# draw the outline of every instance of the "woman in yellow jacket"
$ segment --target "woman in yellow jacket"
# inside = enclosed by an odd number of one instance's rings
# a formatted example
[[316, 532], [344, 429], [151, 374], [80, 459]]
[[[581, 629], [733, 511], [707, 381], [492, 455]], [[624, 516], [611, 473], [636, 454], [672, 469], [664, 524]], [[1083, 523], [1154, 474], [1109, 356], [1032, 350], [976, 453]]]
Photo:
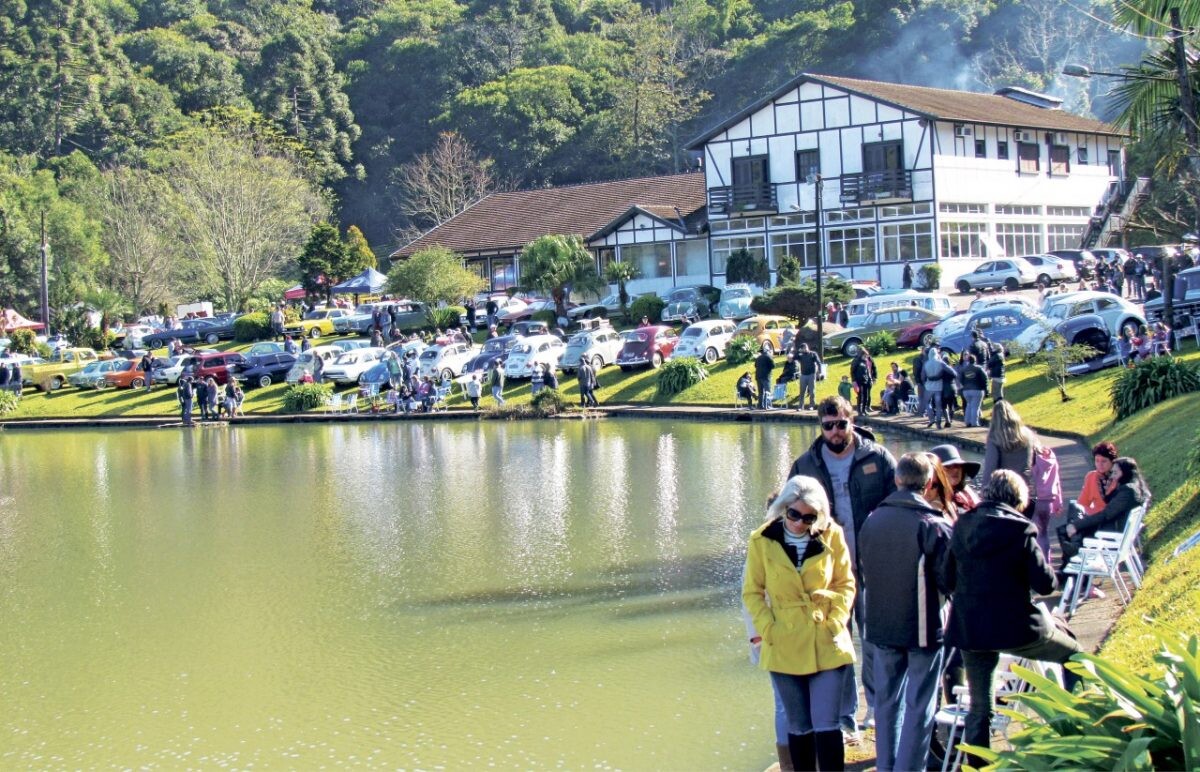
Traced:
[[788, 716], [790, 753], [794, 770], [842, 770], [844, 765], [843, 740], [839, 725], [844, 681], [855, 658], [847, 625], [853, 605], [855, 585], [848, 549], [841, 528], [832, 520], [827, 496], [818, 479], [797, 475], [789, 479], [768, 509], [768, 521], [750, 536], [742, 599], [761, 638], [760, 666], [769, 672]]

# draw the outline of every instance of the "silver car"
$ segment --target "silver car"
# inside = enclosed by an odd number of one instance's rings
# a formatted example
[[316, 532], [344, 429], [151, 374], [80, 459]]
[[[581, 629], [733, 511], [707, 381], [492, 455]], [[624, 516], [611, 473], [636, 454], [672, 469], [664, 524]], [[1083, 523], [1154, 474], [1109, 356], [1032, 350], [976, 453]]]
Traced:
[[1079, 281], [1077, 271], [1073, 262], [1053, 255], [1043, 254], [1025, 256], [1024, 260], [1031, 264], [1037, 272], [1037, 281], [1044, 286], [1050, 286], [1054, 283], [1071, 282]]
[[1056, 322], [1069, 319], [1086, 314], [1096, 314], [1104, 321], [1112, 336], [1117, 337], [1123, 328], [1131, 327], [1136, 331], [1139, 325], [1145, 325], [1146, 320], [1138, 306], [1129, 301], [1110, 293], [1097, 291], [1080, 291], [1048, 296], [1043, 304], [1042, 310], [1045, 315]]
[[614, 362], [623, 344], [621, 336], [611, 326], [603, 326], [596, 329], [581, 331], [569, 339], [559, 363], [562, 370], [569, 373], [575, 371], [585, 359], [591, 363], [594, 369], [598, 371], [606, 365]]
[[1013, 292], [1023, 286], [1032, 286], [1037, 282], [1039, 273], [1037, 269], [1022, 257], [1007, 257], [987, 261], [978, 266], [974, 271], [964, 274], [957, 279], [955, 286], [961, 293], [967, 293], [976, 289], [1003, 288]]

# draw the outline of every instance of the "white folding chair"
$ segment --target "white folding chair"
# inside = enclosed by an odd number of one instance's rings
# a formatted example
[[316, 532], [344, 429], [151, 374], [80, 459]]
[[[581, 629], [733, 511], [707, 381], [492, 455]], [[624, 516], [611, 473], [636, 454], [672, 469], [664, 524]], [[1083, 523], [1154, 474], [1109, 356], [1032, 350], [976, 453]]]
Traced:
[[1132, 597], [1132, 593], [1121, 573], [1122, 566], [1126, 569], [1135, 588], [1141, 587], [1141, 569], [1140, 558], [1135, 560], [1136, 544], [1147, 507], [1142, 505], [1130, 511], [1123, 532], [1097, 532], [1094, 537], [1085, 539], [1083, 547], [1078, 554], [1071, 559], [1063, 569], [1069, 578], [1058, 607], [1068, 618], [1074, 614], [1082, 598], [1086, 598], [1094, 578], [1106, 577], [1111, 580], [1123, 605], [1127, 605]]
[[913, 394], [908, 397], [904, 407], [905, 411], [910, 414], [917, 414], [920, 410], [920, 404], [919, 395]]
[[[935, 713], [935, 723], [947, 727], [948, 732], [943, 759], [942, 772], [949, 772], [960, 767], [965, 754], [961, 747], [955, 747], [956, 740], [961, 741], [965, 730], [966, 720], [970, 707], [969, 688], [961, 686], [957, 686], [952, 689], [956, 702], [950, 705], [945, 705]], [[1011, 671], [1011, 665], [1018, 660], [1010, 655], [1001, 654], [993, 678], [994, 695], [997, 703], [1003, 698], [1021, 691], [1025, 685], [1023, 681]], [[992, 710], [991, 731], [1006, 735], [1011, 719], [998, 711], [995, 704]]]
[[351, 394], [346, 397], [344, 411], [346, 413], [358, 413], [358, 394]]
[[338, 393], [332, 393], [327, 397], [326, 404], [329, 409], [329, 412], [336, 414], [343, 412], [344, 403], [343, 396]]
[[451, 385], [441, 386], [440, 385], [435, 388], [434, 398], [430, 408], [431, 412], [443, 411], [447, 410], [447, 401], [451, 395]]

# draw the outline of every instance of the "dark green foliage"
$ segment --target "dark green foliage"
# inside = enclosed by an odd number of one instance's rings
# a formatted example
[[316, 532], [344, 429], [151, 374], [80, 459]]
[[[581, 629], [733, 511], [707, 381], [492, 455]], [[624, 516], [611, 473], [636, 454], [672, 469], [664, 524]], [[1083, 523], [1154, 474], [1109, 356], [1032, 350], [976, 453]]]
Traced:
[[789, 254], [785, 254], [778, 262], [777, 273], [777, 286], [794, 286], [799, 284], [801, 269], [800, 261], [795, 257]]
[[299, 383], [289, 387], [284, 395], [284, 409], [289, 412], [301, 412], [317, 408], [325, 404], [333, 389], [333, 383]]
[[636, 321], [640, 321], [643, 316], [647, 317], [652, 324], [659, 324], [665, 304], [662, 299], [655, 295], [644, 295], [635, 299], [629, 309], [629, 316]]
[[95, 327], [90, 327], [74, 340], [80, 347], [91, 348], [98, 352], [103, 351], [111, 347], [116, 336], [112, 332]]
[[738, 249], [731, 253], [727, 260], [726, 271], [726, 283], [747, 283], [765, 287], [769, 282], [769, 268], [765, 256], [756, 255], [744, 249]]
[[434, 308], [429, 310], [430, 326], [444, 330], [460, 326], [461, 316], [465, 313], [465, 309], [459, 306], [448, 306], [444, 308]]
[[0, 415], [4, 415], [15, 411], [19, 405], [19, 398], [12, 391], [5, 389], [0, 392]]
[[234, 325], [235, 340], [242, 342], [252, 342], [269, 337], [271, 333], [269, 315], [268, 311], [260, 311], [244, 315], [235, 320]]
[[1041, 674], [1016, 666], [1012, 669], [1035, 688], [1011, 697], [1013, 704], [1026, 710], [1000, 709], [1020, 722], [1024, 729], [1010, 736], [1011, 750], [997, 751], [964, 745], [965, 750], [990, 762], [985, 770], [1016, 769], [1102, 769], [1175, 770], [1200, 768], [1200, 644], [1195, 633], [1188, 635], [1159, 623], [1152, 631], [1161, 649], [1154, 655], [1155, 672], [1137, 672], [1092, 654], [1076, 654], [1067, 666], [1083, 678], [1084, 688], [1072, 694]]
[[543, 387], [532, 399], [530, 405], [535, 415], [546, 417], [557, 415], [567, 410], [567, 403], [558, 390]]
[[876, 333], [870, 336], [864, 341], [864, 345], [873, 356], [877, 356], [894, 352], [898, 348], [895, 335], [885, 330]]
[[922, 265], [918, 272], [922, 288], [927, 290], [936, 291], [940, 286], [942, 268], [938, 263]]
[[1134, 367], [1124, 370], [1111, 387], [1111, 404], [1118, 420], [1122, 420], [1139, 411], [1180, 395], [1200, 390], [1200, 365], [1189, 363], [1166, 355], [1139, 361]]
[[36, 341], [36, 335], [32, 330], [26, 329], [19, 329], [9, 332], [10, 344], [11, 351], [32, 356], [37, 354]]
[[747, 336], [740, 336], [733, 339], [729, 344], [726, 350], [726, 359], [731, 366], [738, 366], [752, 361], [760, 352], [760, 345], [754, 338]]
[[656, 383], [656, 393], [658, 398], [667, 398], [680, 393], [688, 388], [697, 384], [707, 378], [708, 372], [700, 360], [694, 357], [682, 357], [677, 359], [673, 358], [665, 363], [658, 371]]
[[308, 292], [329, 297], [329, 288], [349, 278], [354, 275], [347, 246], [341, 239], [336, 227], [328, 223], [320, 223], [313, 227], [310, 236], [298, 261], [301, 274], [301, 282]]

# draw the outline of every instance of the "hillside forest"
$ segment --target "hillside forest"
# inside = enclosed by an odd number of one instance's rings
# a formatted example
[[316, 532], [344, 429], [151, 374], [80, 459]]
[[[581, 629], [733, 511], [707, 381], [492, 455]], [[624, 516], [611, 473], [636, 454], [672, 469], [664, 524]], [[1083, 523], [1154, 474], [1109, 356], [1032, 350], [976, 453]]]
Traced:
[[1105, 0], [574, 0], [0, 0], [0, 305], [36, 315], [41, 218], [51, 246], [51, 307], [116, 293], [140, 313], [170, 300], [215, 299], [222, 305], [243, 305], [257, 292], [300, 279], [297, 262], [316, 225], [331, 224], [365, 265], [439, 222], [488, 191], [683, 171], [697, 163], [683, 148], [693, 135], [804, 70], [981, 91], [1014, 84], [1063, 96], [1070, 110], [1112, 118], [1106, 83], [1059, 76], [1068, 61], [1107, 70], [1139, 61], [1152, 39], [1116, 26]]

